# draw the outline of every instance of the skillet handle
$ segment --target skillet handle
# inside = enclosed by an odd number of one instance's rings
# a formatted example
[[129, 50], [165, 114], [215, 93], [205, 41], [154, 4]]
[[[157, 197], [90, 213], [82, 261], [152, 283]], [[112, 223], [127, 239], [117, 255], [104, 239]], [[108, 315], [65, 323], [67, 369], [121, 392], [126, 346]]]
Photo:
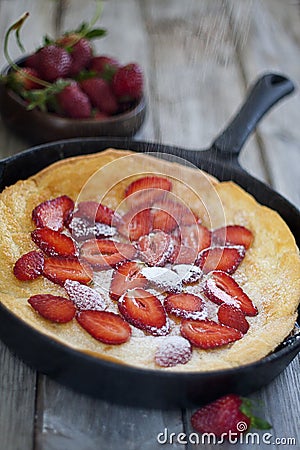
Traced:
[[237, 113], [224, 131], [217, 137], [212, 146], [219, 154], [229, 154], [238, 156], [243, 146], [249, 135], [253, 132], [261, 118], [269, 111], [272, 106], [280, 100], [294, 91], [295, 87], [291, 80], [281, 74], [267, 73], [258, 79], [250, 91], [245, 101]]

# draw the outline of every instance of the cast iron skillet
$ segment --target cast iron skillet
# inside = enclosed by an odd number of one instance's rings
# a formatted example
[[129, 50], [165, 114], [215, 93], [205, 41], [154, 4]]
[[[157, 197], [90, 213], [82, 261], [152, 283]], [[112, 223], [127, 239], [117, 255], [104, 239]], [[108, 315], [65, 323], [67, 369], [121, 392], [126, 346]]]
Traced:
[[[73, 350], [41, 334], [15, 317], [4, 307], [0, 305], [0, 336], [4, 342], [31, 366], [60, 382], [81, 392], [119, 403], [138, 406], [167, 408], [192, 406], [209, 401], [228, 392], [234, 392], [246, 395], [269, 383], [290, 363], [300, 350], [300, 340], [295, 337], [288, 338], [283, 345], [270, 355], [257, 362], [236, 368], [202, 373], [177, 373], [139, 369], [99, 359]], [[209, 150], [201, 151], [190, 150], [159, 144], [118, 139], [92, 138], [61, 141], [43, 145], [30, 149], [0, 162], [1, 189], [33, 174], [55, 161], [68, 157], [102, 151], [108, 147], [134, 150], [138, 152], [154, 152], [171, 154], [187, 160], [222, 180], [234, 180], [250, 193], [261, 203], [277, 210], [288, 224], [299, 245], [300, 241], [300, 214], [295, 207], [277, 193], [245, 172], [238, 163], [238, 155], [244, 143], [261, 118], [274, 104], [294, 90], [292, 82], [284, 76], [276, 74], [266, 74], [255, 84], [242, 107], [224, 132], [219, 135]]]

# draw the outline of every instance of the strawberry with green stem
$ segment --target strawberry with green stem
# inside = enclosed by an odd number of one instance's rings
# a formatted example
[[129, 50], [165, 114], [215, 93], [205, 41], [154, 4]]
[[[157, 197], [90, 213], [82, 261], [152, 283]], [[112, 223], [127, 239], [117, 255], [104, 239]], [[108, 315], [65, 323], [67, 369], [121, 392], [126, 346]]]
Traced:
[[192, 427], [198, 432], [203, 433], [212, 433], [218, 437], [229, 438], [231, 433], [235, 434], [240, 434], [247, 431], [251, 428], [255, 428], [264, 430], [272, 428], [268, 422], [253, 415], [252, 408], [252, 402], [250, 399], [244, 398], [236, 394], [228, 394], [206, 405], [198, 410], [192, 415], [191, 420]]

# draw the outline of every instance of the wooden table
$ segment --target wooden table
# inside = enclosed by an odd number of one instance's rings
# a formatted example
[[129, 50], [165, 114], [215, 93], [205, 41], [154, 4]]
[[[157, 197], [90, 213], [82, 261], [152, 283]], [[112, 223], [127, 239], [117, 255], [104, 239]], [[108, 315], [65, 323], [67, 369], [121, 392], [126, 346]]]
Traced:
[[[121, 62], [140, 61], [146, 74], [149, 111], [146, 124], [136, 137], [192, 148], [206, 148], [242, 100], [247, 87], [261, 72], [274, 70], [285, 73], [300, 84], [300, 4], [295, 0], [201, 0], [149, 0], [111, 0], [105, 3], [101, 24], [109, 30], [109, 36], [96, 42], [97, 53], [116, 55]], [[190, 410], [158, 411], [122, 407], [77, 394], [29, 368], [0, 343], [0, 450], [77, 450], [158, 449], [162, 447], [157, 441], [157, 434], [168, 428], [169, 433], [190, 432]], [[300, 125], [300, 94], [295, 94], [272, 111], [264, 120], [243, 151], [241, 162], [248, 171], [272, 186], [295, 204], [300, 206], [299, 163]], [[5, 29], [26, 10], [32, 13], [22, 33], [27, 51], [31, 51], [39, 45], [43, 34], [54, 36], [91, 17], [94, 6], [93, 0], [0, 0], [0, 35], [3, 42]], [[299, 357], [290, 366], [268, 387], [252, 395], [253, 399], [263, 402], [262, 413], [273, 425], [271, 443], [277, 438], [295, 438], [297, 446], [277, 444], [276, 448], [300, 448], [299, 420], [300, 410], [299, 385]], [[0, 122], [0, 156], [5, 157], [25, 149], [29, 145], [6, 130]], [[167, 448], [204, 448], [190, 444], [182, 444], [175, 442]], [[10, 52], [16, 57], [19, 53], [12, 43]], [[261, 442], [259, 448], [271, 448]], [[245, 443], [234, 448], [248, 448]], [[1, 66], [5, 63], [1, 49]]]

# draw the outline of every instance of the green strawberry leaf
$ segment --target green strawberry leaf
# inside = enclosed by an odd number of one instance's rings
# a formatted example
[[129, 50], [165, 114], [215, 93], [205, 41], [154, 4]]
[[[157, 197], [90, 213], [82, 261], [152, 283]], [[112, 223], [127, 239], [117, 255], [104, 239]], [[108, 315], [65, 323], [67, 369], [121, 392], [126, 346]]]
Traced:
[[272, 426], [269, 422], [254, 415], [252, 411], [253, 403], [250, 399], [243, 397], [241, 397], [242, 403], [240, 407], [240, 411], [248, 417], [250, 418], [250, 427], [252, 428], [261, 429], [263, 430], [272, 428]]
[[47, 112], [47, 103], [52, 101], [55, 96], [56, 95], [61, 92], [64, 88], [70, 84], [70, 81], [59, 79], [54, 83], [44, 89], [23, 90], [21, 94], [23, 98], [29, 102], [27, 106], [27, 110], [31, 110], [37, 107], [41, 109], [43, 112]]
[[88, 70], [82, 70], [74, 79], [79, 82], [82, 81], [93, 78], [98, 75], [96, 71]]
[[272, 429], [272, 425], [270, 423], [263, 419], [259, 418], [255, 416], [252, 416], [251, 419], [251, 427], [262, 430]]
[[46, 46], [54, 43], [55, 41], [47, 35], [46, 34], [43, 38], [43, 46]]
[[100, 29], [95, 29], [91, 30], [84, 34], [87, 39], [94, 39], [98, 38], [103, 37], [107, 34], [107, 30], [106, 29], [98, 28]]

